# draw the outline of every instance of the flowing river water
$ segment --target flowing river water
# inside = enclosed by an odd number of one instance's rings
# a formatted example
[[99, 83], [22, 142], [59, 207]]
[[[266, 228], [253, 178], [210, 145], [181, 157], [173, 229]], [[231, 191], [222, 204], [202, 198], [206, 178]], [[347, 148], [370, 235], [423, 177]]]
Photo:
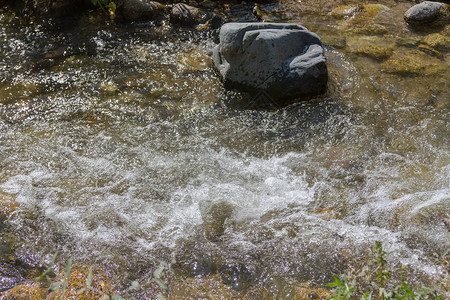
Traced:
[[[259, 287], [274, 297], [289, 298], [297, 286], [307, 282], [322, 287], [350, 267], [360, 268], [368, 261], [375, 241], [381, 241], [391, 268], [405, 267], [407, 279], [417, 284], [432, 285], [444, 269], [439, 257], [449, 244], [449, 233], [441, 219], [450, 217], [450, 154], [449, 56], [445, 46], [440, 57], [415, 48], [427, 34], [408, 30], [401, 19], [387, 25], [392, 34], [343, 34], [345, 24], [329, 15], [307, 11], [293, 15], [295, 6], [282, 10], [276, 5], [261, 6], [272, 12], [268, 17], [298, 22], [319, 33], [326, 46], [330, 77], [328, 92], [323, 96], [275, 111], [243, 110], [237, 104], [244, 96], [223, 89], [212, 67], [210, 53], [215, 44], [206, 32], [140, 23], [108, 22], [96, 13], [87, 13], [64, 22], [34, 25], [26, 24], [6, 11], [0, 11], [0, 198], [12, 200], [19, 205], [4, 221], [0, 229], [2, 234], [0, 292], [32, 276], [29, 271], [40, 266], [58, 252], [60, 266], [69, 258], [104, 270], [121, 291], [134, 279], [144, 286], [160, 261], [175, 261], [173, 268], [184, 278], [213, 278], [240, 296]], [[395, 62], [365, 54], [357, 46], [375, 40], [373, 44], [388, 43], [393, 56], [410, 52], [426, 61], [426, 68], [409, 75], [388, 70]], [[235, 20], [245, 19], [253, 6], [242, 4], [230, 8]], [[141, 289], [133, 295], [139, 299], [151, 298], [149, 290]]]

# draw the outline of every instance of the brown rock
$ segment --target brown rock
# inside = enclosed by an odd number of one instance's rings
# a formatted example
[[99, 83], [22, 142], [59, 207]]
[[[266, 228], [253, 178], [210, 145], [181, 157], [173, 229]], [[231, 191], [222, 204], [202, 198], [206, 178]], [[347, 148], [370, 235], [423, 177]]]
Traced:
[[201, 9], [182, 3], [178, 3], [173, 6], [170, 17], [171, 22], [182, 25], [189, 26], [200, 24], [206, 22], [209, 18], [209, 14], [205, 13]]
[[125, 0], [123, 7], [123, 14], [126, 19], [133, 21], [156, 21], [160, 22], [164, 19], [165, 11], [166, 9], [164, 5], [158, 2], [149, 0]]

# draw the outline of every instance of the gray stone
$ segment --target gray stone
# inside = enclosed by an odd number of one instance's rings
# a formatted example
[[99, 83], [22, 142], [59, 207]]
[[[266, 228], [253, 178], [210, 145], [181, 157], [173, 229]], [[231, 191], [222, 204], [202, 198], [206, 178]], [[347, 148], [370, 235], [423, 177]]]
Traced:
[[134, 21], [160, 21], [164, 18], [165, 14], [165, 6], [159, 2], [148, 0], [124, 0], [123, 9], [123, 14], [126, 19]]
[[405, 12], [404, 18], [407, 23], [411, 25], [426, 25], [434, 23], [438, 23], [448, 19], [449, 14], [450, 10], [450, 6], [447, 4], [439, 2], [425, 1], [412, 7]]
[[319, 37], [302, 26], [294, 24], [272, 23], [227, 23], [221, 27], [219, 35], [220, 44], [214, 48], [213, 55], [214, 63], [220, 74], [225, 86], [240, 89], [254, 95], [263, 93], [265, 97], [275, 102], [276, 107], [284, 106], [299, 98], [318, 95], [325, 91], [328, 77], [326, 62], [321, 41]]
[[210, 17], [210, 14], [204, 13], [201, 9], [182, 3], [178, 3], [173, 6], [170, 17], [171, 22], [182, 25], [189, 26], [205, 23]]

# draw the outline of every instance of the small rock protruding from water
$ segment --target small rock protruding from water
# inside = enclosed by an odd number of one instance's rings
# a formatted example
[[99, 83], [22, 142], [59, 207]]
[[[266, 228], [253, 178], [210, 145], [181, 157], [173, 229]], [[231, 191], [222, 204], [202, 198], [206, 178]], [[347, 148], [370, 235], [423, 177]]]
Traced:
[[171, 22], [177, 24], [185, 26], [192, 26], [204, 23], [211, 18], [211, 14], [205, 13], [201, 9], [182, 3], [178, 3], [173, 6], [171, 11], [170, 18]]
[[[315, 96], [325, 92], [328, 78], [327, 66], [322, 43], [319, 37], [302, 26], [294, 24], [272, 23], [227, 23], [221, 27], [219, 35], [219, 45], [214, 48], [213, 55], [214, 63], [219, 72], [226, 87], [234, 88], [251, 94], [253, 103], [262, 97], [276, 107], [281, 107], [292, 103], [301, 98]], [[249, 106], [253, 106], [251, 102]]]
[[203, 227], [206, 238], [210, 241], [217, 241], [223, 234], [225, 230], [225, 221], [232, 216], [234, 208], [231, 204], [224, 202], [217, 203], [204, 203], [201, 209], [201, 213], [203, 221]]
[[165, 16], [165, 11], [166, 9], [164, 5], [158, 2], [149, 0], [124, 0], [123, 9], [123, 14], [126, 19], [133, 21], [155, 21], [159, 22], [163, 20]]
[[426, 1], [419, 4], [415, 5], [406, 11], [404, 15], [404, 20], [412, 26], [422, 26], [442, 24], [444, 22], [448, 22], [450, 15], [450, 5], [440, 2]]

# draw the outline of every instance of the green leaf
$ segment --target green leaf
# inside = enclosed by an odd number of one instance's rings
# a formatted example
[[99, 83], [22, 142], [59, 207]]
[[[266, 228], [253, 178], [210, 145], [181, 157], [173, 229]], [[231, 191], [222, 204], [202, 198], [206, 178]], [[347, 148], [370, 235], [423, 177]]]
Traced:
[[169, 290], [169, 288], [165, 282], [158, 278], [155, 278], [155, 282], [159, 285], [159, 287], [167, 291]]
[[52, 267], [54, 264], [56, 260], [58, 253], [58, 251], [57, 251], [52, 258], [50, 262], [49, 267]]
[[335, 282], [334, 282], [327, 284], [327, 286], [334, 287], [342, 286], [342, 282], [340, 278], [338, 276], [334, 275]]
[[140, 285], [139, 284], [137, 281], [133, 281], [131, 284], [131, 286], [127, 289], [130, 290], [134, 290], [138, 289]]
[[64, 282], [65, 281], [59, 281], [59, 282], [52, 284], [49, 289], [50, 292], [57, 291], [58, 291], [60, 287]]
[[64, 294], [67, 288], [68, 284], [67, 280], [64, 280], [63, 283], [62, 290], [62, 294]]
[[85, 286], [84, 288], [81, 288], [81, 289], [77, 291], [77, 295], [84, 293], [86, 290]]
[[162, 262], [159, 267], [153, 272], [153, 277], [156, 278], [160, 278], [161, 275], [164, 270], [165, 266]]
[[34, 280], [37, 282], [38, 282], [42, 280], [52, 269], [50, 268], [46, 270], [45, 270], [41, 275]]
[[115, 12], [117, 6], [116, 5], [114, 2], [110, 2], [107, 6], [110, 10], [110, 11], [114, 11]]
[[68, 278], [69, 278], [71, 269], [72, 267], [72, 258], [69, 258], [69, 259], [66, 264], [65, 269], [65, 277]]
[[86, 281], [86, 287], [90, 288], [92, 283], [93, 271], [92, 265], [89, 270], [89, 271]]
[[37, 283], [38, 282], [44, 278], [49, 272], [53, 270], [53, 267], [58, 254], [58, 251], [57, 251], [52, 258], [49, 264], [47, 269], [38, 277], [35, 279]]
[[96, 6], [98, 4], [98, 0], [91, 0], [92, 4]]

